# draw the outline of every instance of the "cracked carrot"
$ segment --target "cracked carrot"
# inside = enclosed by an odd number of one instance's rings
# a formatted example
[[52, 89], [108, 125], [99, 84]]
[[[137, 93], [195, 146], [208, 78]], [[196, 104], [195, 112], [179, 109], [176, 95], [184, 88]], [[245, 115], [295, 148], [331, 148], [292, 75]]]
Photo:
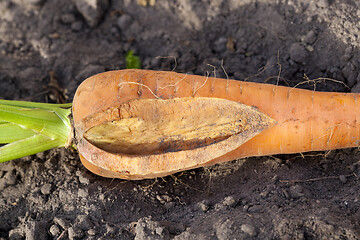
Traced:
[[122, 70], [103, 73], [91, 77], [84, 81], [76, 91], [73, 103], [73, 120], [81, 161], [91, 171], [102, 176], [129, 179], [139, 179], [159, 177], [185, 170], [245, 157], [326, 150], [359, 146], [359, 131], [358, 94], [350, 93], [332, 93], [318, 92], [272, 85], [167, 72], [144, 70]]

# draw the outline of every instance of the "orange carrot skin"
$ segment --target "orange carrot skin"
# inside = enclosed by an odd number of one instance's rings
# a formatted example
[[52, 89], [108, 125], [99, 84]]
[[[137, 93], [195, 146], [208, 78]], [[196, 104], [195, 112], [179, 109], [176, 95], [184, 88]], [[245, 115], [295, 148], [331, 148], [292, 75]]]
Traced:
[[[121, 70], [103, 73], [90, 77], [80, 85], [74, 97], [73, 108], [74, 123], [77, 133], [80, 138], [85, 131], [91, 127], [106, 121], [106, 119], [99, 119], [83, 121], [89, 116], [95, 113], [123, 103], [135, 98], [153, 98], [210, 97], [221, 98], [239, 102], [247, 105], [256, 107], [262, 112], [277, 121], [276, 125], [266, 130], [234, 150], [205, 163], [196, 164], [192, 167], [208, 165], [244, 157], [326, 150], [359, 146], [359, 123], [358, 100], [360, 95], [353, 93], [329, 93], [298, 89], [272, 85], [198, 76], [167, 72], [144, 70]], [[92, 171], [103, 176], [135, 179], [162, 176], [183, 170], [180, 166], [166, 170], [166, 164], [162, 162], [153, 163], [146, 163], [153, 173], [148, 172], [133, 178], [131, 171], [127, 174], [119, 176], [92, 163], [86, 163], [86, 158], [82, 157], [83, 162]], [[113, 116], [109, 115], [108, 120]], [[166, 161], [165, 157], [162, 161]]]

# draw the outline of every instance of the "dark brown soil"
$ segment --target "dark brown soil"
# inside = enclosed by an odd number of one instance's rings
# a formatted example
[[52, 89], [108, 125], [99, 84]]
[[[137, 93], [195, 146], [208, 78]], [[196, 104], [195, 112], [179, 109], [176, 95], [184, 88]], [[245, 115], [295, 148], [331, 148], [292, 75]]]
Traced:
[[[348, 86], [329, 80], [312, 81], [296, 86], [321, 91], [360, 92], [359, 64], [360, 30], [360, 2], [355, 0], [241, 0], [192, 1], [188, 0], [156, 0], [154, 5], [141, 6], [134, 0], [109, 1], [105, 0], [1, 0], [0, 5], [0, 98], [46, 102], [53, 102], [62, 98], [64, 88], [70, 102], [77, 86], [88, 76], [108, 70], [125, 68], [125, 54], [131, 50], [140, 56], [144, 69], [167, 70], [203, 75], [208, 73], [225, 78], [223, 67], [231, 79], [295, 86], [307, 79], [330, 78], [344, 82]], [[154, 180], [126, 181], [95, 176], [82, 166], [76, 153], [66, 149], [57, 149], [0, 164], [0, 239], [275, 239], [360, 239], [359, 152], [357, 148], [327, 152], [248, 158], [206, 168], [197, 169]], [[50, 71], [55, 73], [60, 89], [50, 84]]]

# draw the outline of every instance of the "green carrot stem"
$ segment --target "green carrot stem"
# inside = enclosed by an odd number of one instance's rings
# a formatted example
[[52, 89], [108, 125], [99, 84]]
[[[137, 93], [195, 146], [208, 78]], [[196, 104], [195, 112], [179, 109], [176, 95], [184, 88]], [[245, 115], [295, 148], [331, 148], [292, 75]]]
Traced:
[[5, 123], [0, 123], [0, 144], [9, 143], [23, 139], [33, 136], [36, 132], [30, 129], [24, 128], [16, 124], [8, 122], [3, 122]]
[[0, 100], [0, 143], [8, 143], [5, 145], [0, 147], [0, 162], [7, 161], [44, 151], [53, 148], [66, 146], [71, 133], [71, 125], [69, 116], [71, 113], [71, 104], [57, 104], [37, 103], [20, 101]]

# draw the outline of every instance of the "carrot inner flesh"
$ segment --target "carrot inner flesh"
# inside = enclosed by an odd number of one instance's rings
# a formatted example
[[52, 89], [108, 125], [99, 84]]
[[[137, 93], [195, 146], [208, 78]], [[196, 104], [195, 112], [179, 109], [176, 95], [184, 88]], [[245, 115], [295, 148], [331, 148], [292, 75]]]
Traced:
[[88, 141], [97, 147], [108, 152], [135, 155], [140, 155], [157, 154], [167, 152], [173, 152], [193, 149], [206, 146], [226, 139], [234, 135], [245, 132], [251, 134], [258, 132], [275, 123], [274, 120], [252, 107], [236, 102], [223, 99], [199, 97], [195, 98], [187, 97], [189, 98], [159, 99], [136, 99], [112, 108], [106, 111], [90, 117], [96, 119], [103, 117], [108, 120], [110, 114], [112, 119], [97, 125], [87, 130], [84, 136]]

